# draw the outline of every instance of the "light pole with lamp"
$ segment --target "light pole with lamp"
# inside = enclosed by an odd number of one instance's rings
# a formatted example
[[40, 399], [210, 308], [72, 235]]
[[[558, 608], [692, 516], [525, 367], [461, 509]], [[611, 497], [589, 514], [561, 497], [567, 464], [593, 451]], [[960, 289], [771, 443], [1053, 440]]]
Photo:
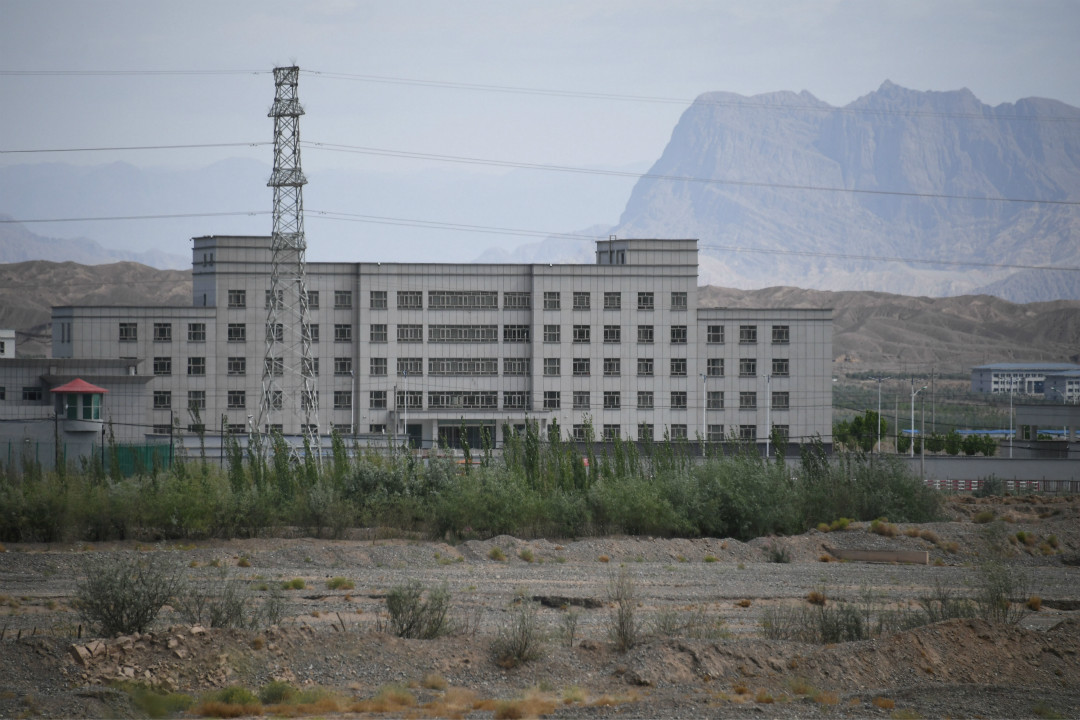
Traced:
[[869, 379], [876, 381], [878, 386], [877, 409], [877, 429], [876, 452], [880, 455], [881, 425], [881, 386], [883, 381], [893, 379], [891, 377], [874, 377]]
[[927, 389], [927, 386], [923, 386], [917, 390], [914, 387], [914, 379], [911, 377], [911, 423], [910, 434], [911, 438], [910, 453], [910, 457], [914, 459], [914, 436], [915, 426], [914, 422], [915, 418], [914, 411], [914, 403], [916, 395], [923, 390]]
[[771, 375], [767, 375], [767, 389], [766, 393], [767, 397], [767, 415], [766, 438], [766, 452], [765, 457], [767, 461], [770, 456], [771, 433], [772, 429], [771, 422]]
[[702, 414], [701, 437], [701, 443], [702, 455], [703, 461], [705, 456], [706, 427], [707, 394], [707, 375], [704, 373], [701, 374], [703, 392], [702, 397]]

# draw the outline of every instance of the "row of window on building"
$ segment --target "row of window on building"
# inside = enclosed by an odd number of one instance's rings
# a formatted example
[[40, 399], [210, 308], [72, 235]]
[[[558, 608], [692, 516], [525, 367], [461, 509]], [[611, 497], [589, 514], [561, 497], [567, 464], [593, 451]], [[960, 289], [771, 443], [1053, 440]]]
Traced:
[[[458, 343], [499, 342], [499, 324], [482, 325], [428, 324], [427, 341], [431, 343]], [[424, 324], [398, 324], [395, 329], [397, 343], [420, 343], [424, 341]], [[502, 325], [502, 340], [507, 343], [531, 343], [531, 325]], [[152, 338], [154, 343], [171, 343], [173, 339], [173, 324], [168, 322], [154, 322]], [[138, 342], [138, 322], [120, 322], [118, 332], [119, 342], [130, 343]], [[572, 325], [570, 337], [573, 344], [587, 344], [592, 342], [593, 328], [589, 325]], [[243, 343], [247, 341], [247, 325], [243, 323], [228, 323], [226, 339], [231, 343]], [[187, 339], [188, 343], [205, 343], [207, 338], [206, 323], [187, 323]], [[353, 325], [346, 323], [334, 324], [334, 342], [350, 344], [353, 340]], [[603, 325], [602, 336], [604, 344], [618, 344], [622, 342], [622, 325]], [[387, 343], [389, 338], [388, 324], [370, 324], [369, 341], [373, 343]], [[724, 325], [707, 325], [705, 341], [709, 344], [722, 344], [726, 341]], [[636, 325], [636, 337], [638, 344], [650, 344], [655, 342], [655, 325]], [[558, 343], [562, 341], [562, 326], [558, 324], [545, 324], [543, 330], [543, 343]], [[741, 325], [739, 329], [739, 344], [757, 344], [758, 330], [756, 325]], [[679, 345], [688, 343], [688, 327], [684, 325], [673, 325], [669, 327], [671, 344]], [[772, 344], [788, 344], [790, 340], [790, 325], [772, 325]], [[266, 339], [281, 342], [285, 337], [282, 323], [274, 323], [266, 327]], [[303, 327], [305, 341], [320, 343], [320, 325], [308, 324]]]
[[[427, 360], [427, 375], [434, 377], [454, 376], [493, 377], [498, 376], [499, 358], [457, 358], [435, 357]], [[401, 377], [424, 376], [424, 358], [413, 357], [397, 358], [396, 374]], [[531, 358], [503, 358], [503, 377], [531, 376]], [[247, 374], [247, 357], [230, 355], [227, 359], [227, 375], [232, 376], [243, 376]], [[591, 377], [593, 364], [591, 358], [573, 358], [571, 365], [571, 375], [577, 377]], [[166, 356], [155, 356], [152, 369], [155, 376], [170, 376], [173, 372], [173, 358]], [[207, 371], [206, 357], [188, 357], [185, 373], [189, 376], [205, 376]], [[758, 375], [758, 360], [754, 358], [740, 358], [737, 376], [741, 378], [752, 378]], [[602, 373], [604, 377], [620, 377], [622, 373], [622, 358], [603, 358]], [[726, 377], [726, 364], [724, 358], [707, 358], [706, 377]], [[372, 356], [369, 360], [369, 374], [373, 377], [388, 376], [388, 358]], [[771, 363], [771, 377], [788, 377], [790, 373], [790, 360], [786, 358], [772, 358]], [[637, 358], [636, 374], [639, 378], [655, 376], [655, 363], [653, 358]], [[335, 357], [334, 362], [334, 375], [349, 376], [353, 374], [353, 361], [351, 357]], [[687, 377], [687, 358], [669, 358], [669, 377]], [[558, 377], [562, 374], [562, 358], [544, 358], [543, 376]], [[267, 375], [278, 376], [284, 374], [284, 360], [279, 357], [263, 361]], [[307, 359], [301, 373], [315, 377], [320, 375], [320, 357]]]
[[[740, 424], [731, 428], [730, 432], [736, 439], [744, 441], [755, 441], [757, 437], [757, 426], [752, 424]], [[705, 441], [710, 442], [724, 442], [733, 439], [725, 431], [725, 424], [707, 424]], [[600, 439], [610, 443], [616, 439], [630, 439], [623, 436], [621, 424], [601, 424], [600, 429]], [[649, 442], [659, 439], [656, 434], [655, 425], [651, 423], [638, 423], [636, 427], [638, 441]], [[688, 424], [674, 423], [667, 427], [666, 437], [672, 440], [689, 440]], [[572, 425], [570, 432], [570, 440], [577, 442], [585, 442], [588, 438], [588, 426], [582, 423]], [[222, 428], [225, 432], [235, 435], [241, 435], [251, 431], [245, 424], [228, 424]], [[785, 441], [789, 436], [789, 424], [773, 424], [772, 431], [780, 441]], [[368, 434], [386, 435], [388, 426], [384, 423], [374, 423], [367, 426]], [[173, 426], [168, 424], [154, 424], [153, 434], [166, 435], [172, 434]], [[194, 433], [206, 432], [207, 426], [203, 423], [192, 423], [187, 425], [187, 431]], [[282, 432], [282, 424], [268, 424], [263, 428], [266, 433]], [[352, 434], [352, 425], [346, 424], [333, 426], [341, 433]], [[301, 431], [306, 433], [307, 427], [303, 426]]]
[[[450, 409], [498, 409], [499, 391], [427, 391], [427, 405], [429, 410]], [[504, 410], [531, 410], [530, 396], [526, 391], [502, 391]], [[397, 390], [398, 408], [422, 409], [423, 391]], [[593, 410], [593, 391], [572, 391], [572, 410]], [[226, 396], [226, 409], [248, 409], [247, 392], [243, 390], [228, 390]], [[155, 390], [153, 394], [153, 410], [173, 410], [173, 392], [168, 390]], [[206, 411], [206, 390], [187, 390], [187, 410]], [[602, 391], [602, 404], [597, 406], [607, 410], [621, 410], [623, 395], [621, 391]], [[333, 410], [351, 410], [353, 406], [352, 390], [335, 390], [333, 394]], [[640, 391], [636, 392], [636, 410], [657, 410], [654, 391]], [[706, 410], [725, 410], [725, 391], [706, 391]], [[758, 393], [754, 391], [739, 391], [738, 396], [740, 410], [758, 410]], [[790, 408], [790, 393], [786, 391], [772, 391], [770, 395], [771, 409], [786, 410]], [[549, 410], [562, 410], [562, 391], [545, 391], [543, 395], [543, 408]], [[384, 390], [369, 391], [369, 406], [373, 409], [387, 409], [388, 392]], [[672, 391], [669, 395], [669, 409], [687, 409], [687, 391]], [[274, 409], [282, 409], [281, 390], [272, 390], [271, 405]], [[314, 391], [314, 403], [318, 405], [318, 391]]]
[[[427, 291], [428, 300], [427, 308], [432, 310], [451, 309], [474, 310], [499, 309], [499, 291], [440, 291]], [[396, 291], [396, 308], [404, 310], [424, 309], [424, 290]], [[532, 309], [532, 292], [503, 292], [503, 309], [510, 310]], [[576, 310], [591, 310], [593, 293], [588, 291], [572, 291], [570, 308]], [[369, 308], [373, 310], [389, 310], [389, 292], [384, 290], [372, 290], [369, 296]], [[227, 293], [227, 308], [242, 309], [247, 308], [247, 292], [241, 289], [229, 289]], [[333, 309], [350, 311], [353, 307], [353, 292], [345, 290], [335, 290]], [[623, 292], [606, 290], [603, 294], [603, 310], [621, 310]], [[646, 311], [656, 309], [656, 294], [652, 292], [636, 292], [636, 309]], [[544, 291], [543, 296], [543, 310], [561, 310], [563, 293], [558, 291]], [[670, 292], [668, 310], [683, 311], [688, 309], [688, 293], [680, 291]], [[273, 292], [265, 290], [264, 305], [268, 309], [275, 300], [278, 307], [284, 304], [284, 291]], [[320, 292], [306, 291], [307, 309], [320, 309]]]

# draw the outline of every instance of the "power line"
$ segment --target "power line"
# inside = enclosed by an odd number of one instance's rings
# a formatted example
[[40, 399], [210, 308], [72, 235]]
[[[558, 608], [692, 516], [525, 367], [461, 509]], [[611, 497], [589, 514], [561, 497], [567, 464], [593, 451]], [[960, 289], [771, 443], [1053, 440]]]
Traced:
[[238, 142], [195, 144], [177, 144], [155, 145], [90, 147], [60, 148], [10, 149], [0, 149], [0, 155], [5, 154], [61, 153], [78, 152], [160, 150], [175, 149], [196, 149], [234, 147], [255, 147], [273, 145], [269, 140], [259, 142]]
[[98, 76], [186, 76], [225, 75], [260, 75], [273, 74], [268, 70], [105, 70], [101, 69], [91, 70], [56, 69], [52, 70], [0, 70], [0, 76], [6, 76], [17, 77], [21, 76], [36, 77], [61, 76], [87, 77]]
[[846, 106], [836, 107], [824, 103], [820, 105], [756, 102], [751, 98], [735, 100], [724, 100], [700, 96], [696, 98], [682, 98], [616, 93], [608, 93], [506, 85], [473, 83], [308, 70], [301, 70], [302, 74], [320, 78], [447, 89], [585, 99], [684, 105], [703, 105], [766, 110], [792, 110], [859, 115], [974, 119], [992, 121], [1006, 120], [1080, 122], [1080, 114], [1073, 116], [1041, 116], [1010, 114], [989, 114], [968, 112], [905, 111], [879, 108], [863, 108]]
[[237, 216], [251, 216], [271, 214], [271, 211], [236, 211], [232, 212], [194, 213], [159, 214], [147, 215], [80, 217], [20, 219], [0, 218], [0, 224], [56, 223], [69, 222], [116, 221], [168, 219]]
[[[449, 222], [307, 209], [306, 213], [314, 219], [334, 220], [463, 232], [545, 238], [551, 237], [592, 242], [603, 240], [607, 236], [599, 236]], [[710, 248], [728, 252], [815, 257], [876, 262], [935, 265], [962, 267], [981, 267], [1002, 269], [1080, 272], [1080, 266], [1054, 266], [972, 261], [942, 260], [895, 256], [880, 256], [860, 254], [747, 247], [717, 244], [700, 244], [699, 248]], [[209, 217], [268, 215], [271, 211], [237, 211], [233, 212], [66, 218], [40, 218], [24, 220], [0, 218], [0, 224], [45, 223], [61, 222], [146, 220]]]
[[[366, 215], [329, 211], [307, 210], [308, 213], [323, 219], [426, 228], [466, 232], [476, 232], [531, 237], [553, 237], [594, 242], [607, 236], [593, 236], [571, 233], [560, 233], [511, 228], [453, 223], [406, 218]], [[952, 261], [915, 258], [807, 251], [786, 250], [773, 248], [758, 248], [713, 244], [699, 244], [700, 248], [712, 248], [730, 252], [823, 257], [880, 262], [905, 263], [970, 267], [984, 267], [1004, 269], [1053, 270], [1080, 271], [1080, 266], [1050, 266], [1003, 263]]]
[[407, 151], [306, 141], [301, 144], [306, 148], [390, 157], [514, 168], [645, 179], [725, 185], [760, 188], [907, 197], [926, 199], [944, 199], [989, 202], [1078, 206], [1080, 201], [1014, 198], [999, 196], [973, 196], [938, 193], [865, 189], [769, 182], [747, 181], [661, 174], [585, 168], [557, 165]]
[[992, 268], [1011, 269], [1080, 271], [1080, 267], [1074, 266], [1054, 266], [983, 262], [973, 261], [957, 261], [926, 259], [895, 256], [879, 256], [844, 253], [836, 253], [820, 251], [807, 251], [787, 250], [771, 248], [747, 248], [734, 246], [711, 244], [703, 244], [699, 247], [718, 249], [733, 252], [761, 253], [775, 255], [787, 255], [871, 261], [876, 262], [895, 262], [900, 263]]

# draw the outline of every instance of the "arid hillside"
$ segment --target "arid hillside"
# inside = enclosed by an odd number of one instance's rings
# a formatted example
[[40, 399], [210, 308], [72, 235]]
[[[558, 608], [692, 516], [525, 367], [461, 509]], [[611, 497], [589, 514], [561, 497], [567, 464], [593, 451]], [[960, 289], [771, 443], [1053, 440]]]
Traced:
[[[1080, 301], [1015, 304], [988, 295], [934, 298], [851, 291], [834, 292], [785, 287], [743, 290], [706, 286], [698, 299], [701, 306], [833, 308], [834, 314], [833, 353], [839, 373], [867, 370], [920, 371], [934, 365], [939, 373], [967, 373], [974, 364], [1012, 360], [1080, 362]], [[48, 350], [50, 339], [50, 307], [67, 305], [188, 305], [191, 301], [191, 272], [160, 270], [130, 262], [91, 266], [74, 263], [34, 262], [0, 265], [0, 326], [18, 330], [21, 356], [44, 355]]]
[[48, 353], [51, 340], [51, 308], [55, 306], [78, 305], [132, 305], [185, 306], [191, 303], [191, 271], [160, 270], [133, 262], [125, 262], [102, 265], [84, 265], [72, 262], [31, 261], [0, 265], [0, 327], [16, 329], [19, 356], [41, 356]]
[[747, 291], [707, 286], [699, 294], [699, 305], [712, 307], [761, 308], [789, 307], [834, 309], [833, 353], [838, 373], [868, 370], [928, 372], [933, 365], [939, 373], [968, 373], [972, 366], [990, 362], [1027, 361], [1080, 362], [1080, 300], [1017, 304], [987, 295], [942, 298], [914, 297], [873, 292], [808, 290], [791, 287], [774, 287]]

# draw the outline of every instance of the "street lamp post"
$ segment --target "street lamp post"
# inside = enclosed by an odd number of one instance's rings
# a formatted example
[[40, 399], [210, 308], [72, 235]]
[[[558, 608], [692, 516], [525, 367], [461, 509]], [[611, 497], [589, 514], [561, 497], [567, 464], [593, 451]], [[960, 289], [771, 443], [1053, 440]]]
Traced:
[[772, 429], [771, 422], [771, 375], [767, 375], [767, 390], [766, 394], [767, 404], [766, 446], [766, 460], [768, 460], [770, 456], [771, 433]]
[[878, 386], [877, 411], [877, 431], [876, 452], [880, 455], [881, 425], [881, 386], [883, 381], [892, 379], [891, 377], [877, 377], [871, 379], [876, 381]]
[[915, 420], [914, 402], [917, 394], [923, 390], [928, 389], [925, 385], [917, 390], [914, 387], [914, 379], [911, 377], [911, 419], [910, 434], [911, 438], [910, 453], [910, 457], [914, 459], [914, 442]]
[[701, 436], [702, 459], [705, 455], [706, 428], [707, 392], [707, 375], [704, 373], [701, 374], [702, 384], [702, 413]]

